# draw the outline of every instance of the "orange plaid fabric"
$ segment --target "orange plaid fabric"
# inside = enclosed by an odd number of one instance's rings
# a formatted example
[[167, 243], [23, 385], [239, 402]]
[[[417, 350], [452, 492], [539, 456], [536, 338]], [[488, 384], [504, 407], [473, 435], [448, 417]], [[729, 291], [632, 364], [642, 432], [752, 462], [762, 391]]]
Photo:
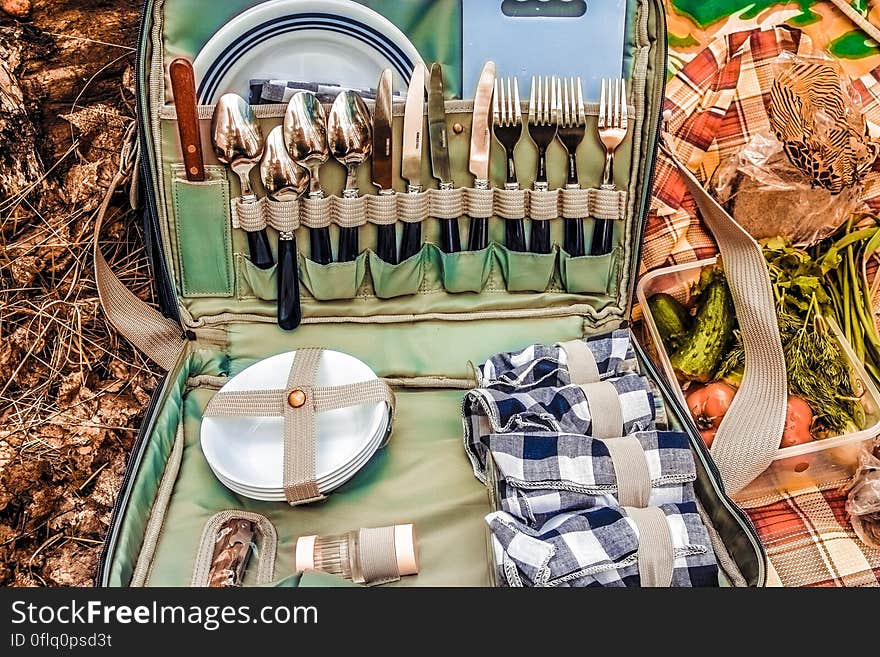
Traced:
[[768, 581], [770, 585], [793, 587], [859, 587], [880, 585], [880, 550], [869, 547], [860, 541], [853, 531], [845, 510], [846, 494], [839, 490], [820, 491], [812, 489], [764, 506], [747, 510], [766, 550], [771, 567]]
[[[805, 57], [814, 55], [813, 43], [805, 34], [796, 29], [781, 26], [730, 34], [717, 39], [685, 65], [668, 84], [665, 106], [665, 140], [670, 149], [704, 182], [710, 179], [721, 162], [734, 155], [755, 135], [769, 131], [769, 94], [778, 57], [784, 53]], [[645, 234], [642, 267], [645, 272], [658, 267], [711, 257], [717, 253], [714, 241], [697, 217], [695, 205], [674, 165], [662, 152], [658, 159], [653, 198]], [[851, 90], [869, 121], [880, 125], [880, 68], [851, 81]], [[880, 172], [874, 170], [864, 180], [864, 199], [869, 207], [880, 210]]]
[[[686, 64], [668, 84], [665, 106], [665, 142], [702, 182], [709, 180], [721, 162], [737, 153], [754, 135], [769, 131], [769, 96], [776, 59], [785, 52], [800, 56], [812, 56], [814, 49], [809, 37], [798, 30], [784, 26], [734, 33], [718, 38]], [[787, 586], [877, 586], [880, 582], [880, 551], [867, 547], [856, 538], [844, 510], [845, 494], [836, 490], [823, 492], [815, 489], [747, 510], [769, 555], [771, 584]], [[717, 255], [717, 246], [697, 216], [696, 206], [674, 164], [661, 152], [658, 160], [653, 199], [645, 234], [642, 271]], [[869, 122], [880, 124], [880, 68], [851, 81], [851, 88]], [[876, 168], [865, 177], [863, 198], [869, 208], [880, 211], [880, 172]]]

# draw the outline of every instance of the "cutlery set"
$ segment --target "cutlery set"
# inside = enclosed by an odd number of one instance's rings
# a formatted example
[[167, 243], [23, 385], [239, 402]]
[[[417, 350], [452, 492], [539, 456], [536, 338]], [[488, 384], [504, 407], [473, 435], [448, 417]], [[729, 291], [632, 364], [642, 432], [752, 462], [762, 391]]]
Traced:
[[[347, 173], [342, 199], [360, 198], [357, 171], [369, 159], [373, 182], [380, 196], [393, 196], [393, 162], [396, 155], [392, 135], [393, 72], [386, 68], [378, 81], [372, 115], [360, 93], [342, 88], [327, 111], [313, 91], [299, 90], [290, 97], [282, 123], [264, 139], [251, 105], [236, 93], [220, 96], [213, 114], [211, 135], [215, 156], [240, 178], [239, 208], [259, 202], [249, 178], [256, 167], [269, 200], [280, 202], [326, 198], [320, 179], [320, 168], [332, 158], [344, 166]], [[489, 169], [492, 137], [503, 150], [507, 166], [503, 190], [520, 190], [514, 151], [525, 137], [538, 151], [533, 191], [548, 192], [547, 150], [558, 140], [567, 154], [566, 189], [581, 189], [576, 153], [588, 130], [581, 78], [532, 77], [525, 122], [518, 79], [497, 77], [493, 61], [483, 66], [474, 98], [468, 169], [474, 177], [473, 190], [491, 190]], [[429, 70], [417, 64], [409, 84], [404, 111], [401, 170], [409, 195], [423, 193], [422, 169], [426, 101], [431, 170], [440, 190], [455, 190], [449, 151], [450, 141], [442, 67], [435, 63]], [[170, 70], [177, 105], [186, 176], [192, 182], [206, 179], [197, 131], [191, 130], [197, 111], [193, 70], [186, 60], [174, 60]], [[614, 153], [627, 136], [628, 119], [624, 80], [602, 80], [597, 135], [607, 154], [601, 189], [613, 190]], [[281, 230], [278, 245], [278, 323], [289, 331], [301, 323], [295, 232]], [[398, 253], [395, 224], [377, 225], [377, 256], [392, 266], [413, 256], [422, 248], [422, 228], [420, 222], [405, 222]], [[504, 243], [511, 251], [549, 254], [552, 250], [549, 220], [533, 220], [527, 241], [524, 218], [506, 219]], [[251, 261], [258, 269], [270, 269], [274, 263], [265, 227], [246, 231]], [[311, 261], [324, 265], [334, 262], [329, 226], [309, 227]], [[572, 257], [586, 255], [583, 220], [565, 218], [563, 248]], [[440, 217], [440, 249], [448, 254], [463, 251], [458, 218]], [[357, 227], [340, 226], [336, 261], [353, 262], [360, 252]], [[607, 255], [613, 247], [613, 221], [597, 219], [589, 255]], [[466, 249], [475, 252], [489, 245], [488, 217], [471, 218]]]

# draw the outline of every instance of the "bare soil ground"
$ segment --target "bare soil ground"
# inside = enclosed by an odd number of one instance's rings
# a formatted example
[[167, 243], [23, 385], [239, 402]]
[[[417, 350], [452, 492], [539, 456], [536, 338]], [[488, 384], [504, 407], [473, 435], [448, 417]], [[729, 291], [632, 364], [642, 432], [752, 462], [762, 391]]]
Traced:
[[[132, 68], [140, 2], [133, 0], [35, 0], [27, 18], [16, 18], [0, 10], [0, 586], [58, 586], [91, 584], [129, 452], [150, 394], [159, 381], [156, 373], [102, 317], [93, 280], [91, 248], [95, 212], [116, 169], [124, 131], [134, 115]], [[147, 300], [151, 295], [150, 277], [142, 248], [140, 216], [128, 206], [126, 194], [117, 195], [102, 237], [115, 253], [113, 262], [125, 281]]]

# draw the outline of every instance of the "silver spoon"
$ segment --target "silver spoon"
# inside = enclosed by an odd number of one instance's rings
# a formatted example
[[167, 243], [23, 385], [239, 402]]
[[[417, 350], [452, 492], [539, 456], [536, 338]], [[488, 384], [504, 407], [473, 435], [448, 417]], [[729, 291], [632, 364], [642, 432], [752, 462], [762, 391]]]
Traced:
[[[295, 94], [290, 100], [284, 117], [283, 134], [287, 150], [294, 161], [308, 170], [310, 174], [309, 198], [323, 198], [324, 194], [320, 185], [319, 174], [320, 168], [329, 158], [327, 139], [326, 115], [321, 104], [312, 92], [303, 91]], [[320, 264], [332, 263], [332, 253], [329, 228], [310, 228], [311, 259]]]
[[[306, 191], [309, 184], [309, 173], [291, 158], [287, 151], [281, 126], [277, 126], [268, 134], [260, 166], [261, 179], [270, 199], [279, 202], [297, 201]], [[281, 232], [279, 236], [277, 277], [278, 307], [277, 314], [279, 326], [285, 330], [294, 330], [302, 320], [297, 262], [297, 248], [294, 232]]]
[[[212, 142], [217, 159], [230, 167], [240, 180], [241, 186], [241, 203], [256, 203], [257, 198], [252, 189], [249, 178], [251, 172], [260, 159], [263, 149], [262, 132], [250, 106], [243, 98], [236, 94], [225, 94], [217, 101], [212, 120]], [[251, 260], [255, 266], [261, 269], [268, 269], [274, 264], [267, 233], [263, 230], [247, 232]]]
[[[328, 141], [332, 155], [347, 168], [347, 178], [343, 195], [346, 199], [359, 197], [359, 189], [357, 179], [357, 169], [372, 153], [372, 127], [370, 113], [361, 96], [355, 92], [347, 90], [339, 94], [332, 105], [327, 123]], [[338, 261], [351, 261], [356, 259], [359, 252], [358, 237], [358, 228], [341, 228], [339, 238]]]

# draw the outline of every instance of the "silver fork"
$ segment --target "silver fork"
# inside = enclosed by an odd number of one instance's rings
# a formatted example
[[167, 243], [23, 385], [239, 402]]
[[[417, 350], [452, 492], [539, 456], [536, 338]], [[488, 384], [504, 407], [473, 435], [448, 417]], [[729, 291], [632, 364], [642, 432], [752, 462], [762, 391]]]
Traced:
[[[586, 116], [582, 90], [581, 77], [564, 79], [561, 86], [560, 120], [558, 134], [560, 140], [565, 148], [568, 155], [568, 169], [567, 188], [580, 188], [577, 164], [577, 150], [584, 138], [586, 130]], [[567, 219], [564, 223], [564, 248], [568, 254], [575, 257], [585, 255], [585, 246], [583, 221], [579, 219]]]
[[[602, 189], [615, 189], [614, 180], [614, 153], [627, 136], [628, 126], [628, 115], [625, 79], [602, 79], [598, 125], [599, 137], [606, 151], [606, 160], [603, 177]], [[595, 225], [591, 251], [591, 255], [603, 255], [611, 252], [613, 243], [613, 222], [606, 220], [598, 220]]]
[[[559, 99], [558, 80], [555, 76], [550, 78], [533, 77], [530, 95], [529, 116], [529, 133], [538, 150], [537, 174], [533, 188], [537, 191], [546, 191], [550, 188], [547, 177], [546, 154], [548, 148], [556, 138], [559, 120]], [[533, 221], [530, 239], [530, 251], [534, 253], [551, 253], [550, 226], [548, 221]]]
[[[514, 158], [514, 150], [522, 134], [522, 114], [517, 78], [496, 79], [496, 87], [493, 99], [493, 132], [495, 137], [505, 150], [507, 165], [507, 174], [505, 189], [518, 191], [519, 187]], [[505, 220], [505, 244], [511, 251], [526, 251], [524, 224], [522, 219]]]

